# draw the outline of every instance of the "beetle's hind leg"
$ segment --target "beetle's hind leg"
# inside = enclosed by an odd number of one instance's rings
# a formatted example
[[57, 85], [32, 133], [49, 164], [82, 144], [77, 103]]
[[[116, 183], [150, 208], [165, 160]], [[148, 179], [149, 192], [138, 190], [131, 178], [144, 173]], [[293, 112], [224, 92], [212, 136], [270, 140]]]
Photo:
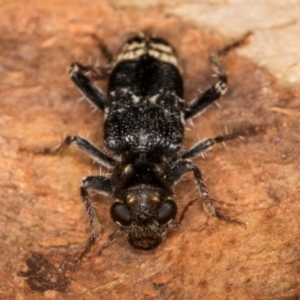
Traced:
[[201, 95], [188, 103], [184, 111], [185, 115], [185, 119], [191, 118], [204, 112], [209, 106], [223, 95], [224, 95], [227, 89], [227, 76], [221, 65], [219, 58], [225, 56], [231, 51], [247, 43], [248, 39], [252, 34], [251, 32], [247, 32], [243, 37], [239, 39], [228, 45], [221, 50], [211, 56], [211, 60], [212, 68], [219, 79], [219, 81], [208, 89]]
[[224, 56], [228, 54], [228, 53], [236, 48], [240, 47], [246, 44], [247, 44], [248, 41], [250, 36], [252, 35], [252, 32], [250, 31], [245, 34], [239, 39], [235, 41], [230, 44], [226, 45], [224, 48], [217, 52], [219, 56]]
[[227, 76], [220, 63], [219, 58], [216, 54], [211, 56], [212, 68], [218, 77], [219, 81], [212, 86], [208, 89], [201, 95], [188, 103], [184, 109], [185, 119], [191, 118], [205, 111], [208, 107], [208, 106], [218, 99], [223, 95], [224, 95], [227, 89]]
[[112, 68], [111, 66], [102, 66], [89, 64], [85, 64], [77, 62], [73, 62], [76, 64], [77, 64], [82, 72], [89, 73], [91, 78], [97, 80], [107, 79], [111, 72]]
[[106, 65], [92, 64], [84, 64], [77, 62], [75, 63], [80, 67], [81, 71], [85, 72], [90, 73], [92, 79], [100, 80], [105, 79], [107, 79], [110, 74], [112, 70], [113, 64], [113, 54], [104, 42], [95, 34], [90, 34], [90, 35], [96, 42], [98, 47], [106, 62]]
[[107, 102], [107, 98], [103, 91], [98, 87], [83, 73], [84, 69], [83, 65], [77, 63], [73, 63], [70, 68], [69, 72], [70, 76], [71, 79], [78, 88], [87, 99], [93, 104], [101, 110], [104, 111]]

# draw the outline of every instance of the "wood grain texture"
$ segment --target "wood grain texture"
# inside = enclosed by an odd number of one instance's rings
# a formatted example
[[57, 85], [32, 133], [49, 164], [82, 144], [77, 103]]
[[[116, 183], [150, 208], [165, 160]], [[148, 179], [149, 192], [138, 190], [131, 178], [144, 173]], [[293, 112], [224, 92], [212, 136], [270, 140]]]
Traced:
[[[67, 71], [71, 62], [105, 61], [100, 52], [96, 36], [107, 44], [114, 54], [129, 36], [141, 30], [150, 30], [169, 40], [177, 49], [185, 76], [186, 100], [194, 98], [199, 88], [203, 90], [214, 81], [209, 65], [209, 54], [215, 49], [220, 49], [229, 43], [214, 32], [189, 26], [159, 10], [116, 10], [103, 1], [69, 1], [45, 3], [29, 1], [25, 6], [18, 1], [1, 1], [0, 16], [1, 49], [0, 58], [0, 165], [1, 203], [0, 226], [0, 249], [2, 256], [0, 263], [0, 299], [208, 299], [296, 299], [300, 298], [299, 193], [299, 139], [300, 133], [298, 117], [272, 110], [272, 107], [295, 108], [299, 107], [300, 93], [299, 88], [283, 89], [272, 75], [232, 52], [222, 60], [229, 77], [229, 91], [219, 103], [221, 108], [214, 107], [198, 118], [186, 133], [186, 148], [205, 137], [213, 137], [225, 132], [225, 126], [230, 129], [250, 123], [265, 127], [265, 133], [240, 141], [227, 142], [227, 149], [218, 145], [203, 159], [197, 160], [210, 191], [217, 199], [235, 204], [236, 210], [223, 206], [223, 210], [247, 223], [247, 229], [208, 218], [197, 204], [190, 208], [180, 228], [169, 233], [167, 238], [155, 251], [145, 252], [134, 250], [122, 236], [99, 257], [95, 257], [95, 253], [117, 227], [109, 218], [111, 199], [96, 195], [97, 210], [103, 229], [101, 239], [88, 258], [80, 265], [73, 264], [73, 259], [81, 250], [90, 231], [78, 190], [80, 179], [91, 173], [98, 174], [100, 169], [74, 147], [57, 157], [35, 155], [22, 150], [56, 146], [67, 134], [81, 134], [102, 148], [102, 133], [103, 115], [99, 112], [94, 113], [86, 102], [77, 103], [80, 95], [69, 79]], [[179, 207], [198, 196], [191, 175], [176, 186]], [[107, 82], [103, 81], [98, 84], [105, 90]]]

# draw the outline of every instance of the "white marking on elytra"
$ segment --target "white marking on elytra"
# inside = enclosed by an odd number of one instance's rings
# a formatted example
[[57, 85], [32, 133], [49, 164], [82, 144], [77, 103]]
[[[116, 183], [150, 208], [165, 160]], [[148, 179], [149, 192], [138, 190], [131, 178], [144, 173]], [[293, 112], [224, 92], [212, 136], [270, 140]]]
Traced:
[[122, 52], [128, 52], [138, 48], [138, 49], [141, 48], [145, 48], [146, 46], [146, 45], [145, 41], [141, 41], [143, 42], [136, 42], [126, 43], [122, 49]]
[[125, 141], [129, 143], [130, 142], [133, 140], [133, 136], [132, 135], [129, 135], [125, 136]]
[[153, 57], [161, 61], [166, 62], [172, 64], [178, 68], [178, 61], [175, 52], [171, 46], [163, 43], [156, 42], [150, 39], [150, 41], [143, 40], [139, 42], [131, 42], [124, 45], [121, 51], [117, 57], [116, 63], [126, 60], [135, 60], [139, 59], [143, 55], [148, 54]]
[[161, 51], [159, 52], [162, 52], [172, 54], [174, 55], [174, 51], [172, 47], [170, 45], [162, 44], [163, 43], [150, 42], [150, 47], [156, 49]]
[[137, 59], [143, 55], [147, 53], [147, 49], [145, 48], [139, 48], [134, 50], [126, 52], [121, 52], [117, 57], [117, 63], [121, 61], [128, 60], [133, 60]]
[[172, 54], [164, 53], [159, 51], [153, 50], [155, 49], [150, 49], [148, 52], [150, 56], [151, 56], [158, 59], [158, 60], [172, 64], [178, 67], [178, 62], [176, 57]]
[[141, 99], [139, 99], [141, 98], [137, 96], [133, 93], [131, 93], [132, 95], [132, 102], [135, 104], [139, 103]]
[[108, 107], [107, 106], [104, 110], [104, 120], [108, 119], [107, 118], [108, 113], [110, 112], [110, 108]]
[[170, 116], [170, 110], [168, 109], [164, 109], [163, 111], [166, 118], [169, 118]]
[[115, 91], [111, 91], [110, 94], [111, 97], [115, 97], [116, 92]]
[[157, 94], [149, 98], [149, 102], [154, 105], [156, 104], [156, 102], [157, 98], [161, 95], [159, 94]]

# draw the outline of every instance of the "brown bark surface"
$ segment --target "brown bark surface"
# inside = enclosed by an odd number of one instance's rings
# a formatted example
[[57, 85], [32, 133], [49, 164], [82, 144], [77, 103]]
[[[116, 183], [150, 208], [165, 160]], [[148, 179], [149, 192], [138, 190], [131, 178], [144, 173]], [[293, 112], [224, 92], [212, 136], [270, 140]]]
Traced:
[[[220, 49], [229, 43], [214, 32], [186, 25], [176, 18], [164, 14], [163, 9], [150, 11], [116, 10], [102, 1], [66, 1], [37, 2], [0, 1], [0, 72], [1, 76], [0, 87], [0, 185], [0, 249], [2, 256], [0, 263], [0, 299], [7, 299], [273, 299], [299, 299], [300, 293], [299, 172], [299, 149], [300, 143], [299, 112], [300, 89], [282, 89], [271, 74], [241, 58], [233, 51], [222, 60], [229, 75], [229, 90], [220, 102], [220, 108], [214, 106], [188, 126], [184, 148], [189, 147], [204, 137], [213, 137], [225, 132], [225, 127], [232, 129], [254, 124], [265, 129], [263, 133], [237, 141], [227, 142], [227, 149], [221, 145], [216, 146], [205, 158], [196, 160], [211, 192], [217, 199], [234, 204], [235, 210], [225, 205], [221, 209], [248, 224], [246, 229], [207, 217], [198, 203], [190, 208], [180, 228], [168, 233], [167, 239], [154, 251], [144, 252], [133, 249], [122, 236], [99, 257], [94, 256], [97, 250], [117, 228], [108, 215], [112, 199], [97, 195], [93, 196], [102, 227], [102, 234], [93, 252], [79, 265], [72, 261], [81, 250], [90, 231], [79, 193], [80, 180], [91, 173], [99, 174], [99, 167], [72, 146], [60, 156], [36, 155], [24, 150], [55, 146], [68, 134], [81, 134], [102, 148], [103, 116], [99, 111], [93, 113], [86, 100], [79, 103], [80, 95], [68, 77], [67, 69], [73, 61], [97, 63], [106, 62], [99, 49], [99, 41], [104, 42], [114, 54], [129, 36], [142, 30], [149, 30], [169, 40], [178, 51], [184, 74], [187, 101], [197, 96], [199, 92], [214, 82], [209, 64], [209, 55], [213, 50]], [[191, 173], [176, 186], [177, 201], [180, 208], [198, 196]], [[98, 83], [105, 90], [106, 80]]]

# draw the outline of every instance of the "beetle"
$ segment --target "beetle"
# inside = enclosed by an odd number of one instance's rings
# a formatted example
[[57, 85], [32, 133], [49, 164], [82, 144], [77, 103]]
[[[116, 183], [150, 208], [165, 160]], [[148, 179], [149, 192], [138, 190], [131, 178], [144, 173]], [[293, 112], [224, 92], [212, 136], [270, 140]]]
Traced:
[[124, 232], [129, 243], [136, 249], [149, 250], [156, 248], [161, 242], [168, 229], [179, 226], [185, 212], [192, 202], [188, 204], [181, 215], [179, 223], [174, 221], [179, 212], [174, 198], [173, 186], [187, 173], [192, 171], [200, 196], [196, 201], [201, 201], [206, 212], [210, 215], [229, 222], [243, 223], [224, 214], [213, 205], [217, 202], [209, 193], [200, 170], [191, 160], [202, 155], [216, 144], [235, 138], [239, 134], [228, 134], [201, 140], [186, 151], [182, 150], [185, 122], [203, 112], [227, 91], [227, 77], [216, 55], [212, 60], [212, 66], [218, 78], [217, 82], [192, 101], [185, 103], [183, 96], [183, 78], [175, 50], [166, 40], [150, 34], [141, 34], [130, 39], [124, 44], [114, 62], [109, 77], [107, 97], [84, 72], [93, 69], [75, 62], [71, 65], [69, 73], [71, 79], [87, 99], [104, 113], [104, 145], [109, 151], [109, 155], [79, 135], [67, 136], [61, 145], [52, 149], [44, 149], [43, 153], [57, 153], [72, 144], [111, 172], [110, 176], [96, 175], [88, 176], [82, 180], [80, 187], [81, 196], [87, 212], [92, 232], [80, 257], [88, 253], [100, 234], [100, 224], [88, 190], [94, 190], [99, 193], [110, 196], [115, 200], [110, 209], [111, 218], [120, 227], [99, 250], [98, 255], [119, 235]]

